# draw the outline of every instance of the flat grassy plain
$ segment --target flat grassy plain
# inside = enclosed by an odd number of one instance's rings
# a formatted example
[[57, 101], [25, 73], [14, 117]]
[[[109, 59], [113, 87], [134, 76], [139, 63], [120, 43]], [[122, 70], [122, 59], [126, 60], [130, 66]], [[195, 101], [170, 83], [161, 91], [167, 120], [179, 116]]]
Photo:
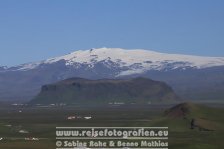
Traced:
[[[186, 118], [169, 116], [164, 113], [168, 109], [175, 105], [110, 105], [96, 106], [98, 105], [84, 106], [79, 105], [74, 106], [52, 107], [38, 107], [16, 106], [0, 106], [0, 137], [4, 138], [0, 142], [0, 149], [56, 149], [55, 140], [56, 134], [55, 136], [56, 127], [73, 127], [77, 126], [82, 127], [86, 126], [105, 127], [150, 127], [154, 126], [158, 127], [162, 126], [169, 127], [169, 149], [223, 149], [224, 145], [224, 115], [223, 117], [224, 110], [224, 106], [215, 107], [211, 108], [203, 106], [195, 106], [190, 104], [190, 112]], [[190, 124], [189, 120], [192, 118], [197, 118], [201, 120], [197, 122], [202, 126], [215, 129], [211, 131], [202, 131], [196, 128], [194, 129], [190, 129]], [[68, 120], [67, 117], [73, 115], [82, 117], [89, 116], [93, 118], [88, 120], [81, 118], [80, 119]], [[39, 141], [24, 140], [26, 138], [39, 138]], [[29, 133], [20, 133], [21, 130], [27, 131]]]

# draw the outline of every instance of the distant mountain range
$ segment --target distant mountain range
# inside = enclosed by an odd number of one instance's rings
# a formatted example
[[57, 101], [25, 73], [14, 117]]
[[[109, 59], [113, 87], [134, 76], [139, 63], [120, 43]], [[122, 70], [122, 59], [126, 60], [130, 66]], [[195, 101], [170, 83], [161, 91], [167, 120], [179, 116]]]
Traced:
[[134, 104], [162, 103], [171, 103], [180, 101], [180, 98], [173, 92], [172, 88], [165, 84], [165, 83], [144, 78], [139, 78], [122, 80], [116, 79], [115, 80], [109, 79], [91, 80], [80, 78], [71, 78], [53, 84], [47, 85], [42, 86], [41, 92], [30, 102], [33, 104], [54, 104], [58, 103], [89, 104], [87, 103], [94, 104], [121, 104], [125, 103]]
[[207, 57], [173, 54], [160, 53], [148, 50], [134, 49], [136, 50], [128, 50], [116, 48], [98, 48], [100, 49], [79, 50], [64, 56], [53, 58], [38, 62], [28, 63], [7, 68], [8, 67], [0, 67], [0, 100], [31, 100], [40, 90], [42, 85], [52, 83], [69, 78], [76, 77], [91, 79], [101, 79], [105, 78], [116, 79], [124, 79], [141, 76], [161, 81], [164, 81], [173, 87], [177, 94], [186, 99], [195, 99], [220, 100], [224, 98], [224, 57]]

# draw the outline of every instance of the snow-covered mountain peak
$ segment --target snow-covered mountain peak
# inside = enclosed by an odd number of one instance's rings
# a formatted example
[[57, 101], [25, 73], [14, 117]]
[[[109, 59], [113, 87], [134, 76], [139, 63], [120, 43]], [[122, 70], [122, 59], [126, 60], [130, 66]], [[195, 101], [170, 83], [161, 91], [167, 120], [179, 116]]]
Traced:
[[119, 70], [123, 70], [117, 75], [126, 75], [140, 73], [150, 70], [167, 70], [180, 69], [193, 68], [197, 69], [210, 67], [217, 66], [224, 66], [224, 57], [207, 57], [187, 55], [175, 54], [169, 54], [156, 52], [151, 50], [135, 49], [129, 50], [118, 48], [93, 48], [88, 50], [81, 50], [75, 51], [69, 54], [62, 56], [48, 59], [44, 61], [33, 63], [29, 63], [18, 66], [18, 70], [27, 70], [34, 69], [41, 65], [55, 63], [60, 61], [64, 61], [66, 66], [75, 67], [73, 68], [78, 68], [84, 65], [94, 70], [95, 65], [100, 63], [106, 66], [106, 67], [115, 69], [116, 66]]
[[49, 59], [44, 62], [50, 62], [48, 63], [55, 62], [61, 60], [63, 60], [72, 62], [84, 62], [89, 63], [93, 62], [90, 60], [95, 59], [101, 61], [109, 58], [113, 61], [114, 60], [120, 60], [127, 64], [140, 63], [145, 62], [143, 61], [160, 62], [187, 62], [192, 64], [192, 66], [199, 67], [222, 65], [224, 64], [224, 57], [209, 57], [195, 56], [187, 55], [175, 54], [171, 54], [161, 53], [149, 50], [135, 49], [131, 50], [127, 50], [119, 48], [99, 48], [97, 49], [83, 50], [79, 50], [71, 53], [67, 55], [50, 59]]

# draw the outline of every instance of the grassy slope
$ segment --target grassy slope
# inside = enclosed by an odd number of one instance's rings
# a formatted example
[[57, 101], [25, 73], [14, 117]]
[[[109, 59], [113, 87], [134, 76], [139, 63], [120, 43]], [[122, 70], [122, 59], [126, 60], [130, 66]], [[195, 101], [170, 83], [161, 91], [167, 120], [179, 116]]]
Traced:
[[[183, 106], [189, 110], [187, 114], [183, 117], [183, 116], [175, 117], [176, 111], [171, 110], [171, 111], [166, 111], [166, 114], [153, 122], [152, 126], [168, 126], [169, 128], [169, 144], [171, 149], [180, 149], [178, 148], [185, 149], [222, 149], [224, 146], [223, 137], [224, 139], [224, 116], [223, 118], [222, 114], [224, 111], [224, 109], [219, 109], [206, 107], [204, 106], [187, 103], [186, 102]], [[190, 122], [193, 117], [196, 121], [198, 126], [209, 129], [215, 131], [204, 131], [198, 129], [200, 128], [191, 129], [191, 124]]]

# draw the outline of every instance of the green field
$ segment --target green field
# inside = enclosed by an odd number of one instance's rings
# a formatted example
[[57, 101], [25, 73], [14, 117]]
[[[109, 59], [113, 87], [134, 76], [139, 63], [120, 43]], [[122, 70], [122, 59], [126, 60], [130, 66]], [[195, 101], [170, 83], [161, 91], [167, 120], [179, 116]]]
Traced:
[[[223, 149], [224, 145], [224, 118], [223, 116], [224, 108], [220, 107], [212, 108], [191, 104], [184, 104], [183, 106], [168, 110], [174, 105], [122, 105], [88, 106], [40, 107], [12, 106], [4, 106], [0, 107], [0, 137], [4, 139], [0, 141], [0, 149], [55, 149], [55, 133], [56, 127], [65, 127], [69, 126], [73, 127], [77, 126], [84, 127], [82, 126], [113, 127], [152, 127], [169, 126], [169, 149]], [[91, 115], [92, 119], [88, 120], [81, 118], [80, 119], [68, 120], [67, 117], [75, 115], [83, 117]], [[192, 130], [190, 121], [193, 117], [197, 126]], [[38, 141], [32, 140], [25, 140], [25, 138], [32, 138], [32, 137], [40, 139]], [[178, 113], [180, 109], [185, 111], [187, 113]], [[27, 133], [20, 133], [21, 130], [29, 132]]]

